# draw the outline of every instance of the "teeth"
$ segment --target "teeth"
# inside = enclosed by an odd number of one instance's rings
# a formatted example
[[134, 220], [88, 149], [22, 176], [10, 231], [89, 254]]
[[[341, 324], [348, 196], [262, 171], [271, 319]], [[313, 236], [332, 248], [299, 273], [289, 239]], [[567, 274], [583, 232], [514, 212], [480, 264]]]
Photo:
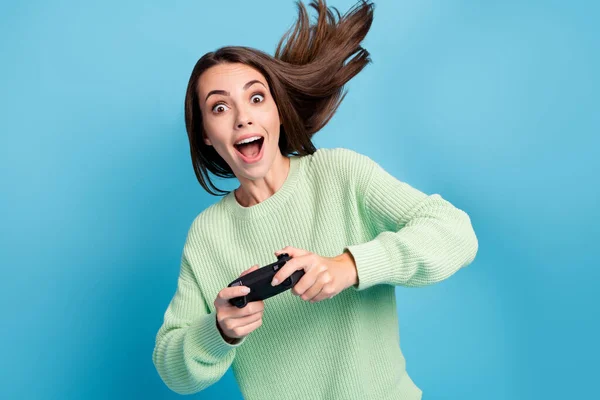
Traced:
[[234, 144], [238, 145], [246, 143], [249, 143], [253, 141], [261, 139], [261, 137], [259, 136], [254, 136], [240, 141]]

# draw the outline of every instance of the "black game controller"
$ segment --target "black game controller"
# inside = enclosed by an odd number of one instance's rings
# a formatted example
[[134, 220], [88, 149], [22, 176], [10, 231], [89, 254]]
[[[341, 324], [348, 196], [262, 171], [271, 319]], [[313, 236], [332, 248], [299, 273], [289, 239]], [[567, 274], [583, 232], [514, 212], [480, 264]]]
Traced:
[[239, 278], [230, 283], [227, 287], [238, 286], [248, 286], [251, 290], [248, 295], [233, 298], [229, 300], [229, 303], [239, 308], [245, 307], [249, 302], [267, 299], [293, 287], [298, 282], [305, 272], [304, 270], [298, 270], [279, 284], [275, 286], [271, 286], [271, 282], [274, 276], [291, 258], [286, 252], [277, 256], [278, 261], [258, 269]]

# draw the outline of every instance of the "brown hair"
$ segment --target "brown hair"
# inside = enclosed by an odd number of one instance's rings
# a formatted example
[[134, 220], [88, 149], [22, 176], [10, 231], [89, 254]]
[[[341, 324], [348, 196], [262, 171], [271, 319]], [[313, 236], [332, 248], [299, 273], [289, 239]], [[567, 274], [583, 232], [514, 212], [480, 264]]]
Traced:
[[[342, 16], [336, 8], [327, 6], [324, 0], [312, 0], [310, 4], [318, 13], [316, 24], [310, 24], [306, 7], [297, 0], [298, 14], [297, 21], [279, 41], [274, 57], [253, 48], [238, 46], [227, 46], [206, 54], [197, 61], [191, 74], [185, 95], [185, 122], [189, 140], [193, 167], [197, 178], [202, 187], [212, 195], [224, 195], [230, 193], [215, 187], [209, 176], [208, 171], [219, 177], [228, 178], [236, 177], [230, 167], [213, 147], [205, 144], [203, 122], [198, 100], [197, 85], [201, 74], [210, 67], [223, 63], [243, 63], [258, 70], [268, 82], [272, 96], [280, 112], [282, 123], [279, 142], [279, 148], [284, 156], [295, 154], [302, 156], [316, 151], [311, 139], [332, 117], [345, 96], [344, 85], [370, 62], [369, 54], [360, 44], [370, 29], [373, 18], [374, 5], [368, 1], [362, 0]], [[337, 19], [331, 9], [336, 11]]]

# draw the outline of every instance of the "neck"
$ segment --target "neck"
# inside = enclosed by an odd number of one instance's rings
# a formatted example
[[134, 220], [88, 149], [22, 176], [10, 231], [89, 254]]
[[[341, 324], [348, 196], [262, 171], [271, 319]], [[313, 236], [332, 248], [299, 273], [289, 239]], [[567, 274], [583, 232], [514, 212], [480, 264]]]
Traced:
[[279, 153], [265, 177], [257, 180], [240, 180], [240, 186], [234, 192], [237, 202], [244, 207], [250, 207], [259, 203], [270, 197], [281, 188], [287, 178], [290, 166], [290, 159]]

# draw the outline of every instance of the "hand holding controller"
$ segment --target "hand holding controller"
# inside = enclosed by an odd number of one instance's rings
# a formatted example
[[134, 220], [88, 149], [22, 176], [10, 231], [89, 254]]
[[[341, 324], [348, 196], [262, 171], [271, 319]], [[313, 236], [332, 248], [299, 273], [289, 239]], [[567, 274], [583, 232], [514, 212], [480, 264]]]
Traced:
[[[219, 292], [214, 302], [216, 313], [217, 327], [221, 335], [225, 341], [231, 344], [236, 344], [249, 334], [261, 326], [264, 309], [264, 301], [255, 301], [250, 306], [243, 309], [238, 309], [230, 304], [229, 300], [235, 297], [242, 296], [246, 293], [245, 289], [250, 289], [244, 286], [236, 286], [234, 287], [226, 287]], [[241, 273], [240, 277], [244, 276], [258, 269], [259, 265], [256, 264]]]
[[280, 284], [276, 286], [271, 286], [271, 281], [274, 276], [284, 264], [292, 258], [286, 252], [277, 256], [278, 261], [258, 269], [238, 278], [229, 284], [228, 287], [239, 286], [245, 286], [251, 289], [250, 293], [246, 295], [233, 298], [229, 300], [229, 303], [241, 309], [251, 302], [267, 299], [293, 287], [298, 282], [305, 272], [304, 270], [297, 270]]

